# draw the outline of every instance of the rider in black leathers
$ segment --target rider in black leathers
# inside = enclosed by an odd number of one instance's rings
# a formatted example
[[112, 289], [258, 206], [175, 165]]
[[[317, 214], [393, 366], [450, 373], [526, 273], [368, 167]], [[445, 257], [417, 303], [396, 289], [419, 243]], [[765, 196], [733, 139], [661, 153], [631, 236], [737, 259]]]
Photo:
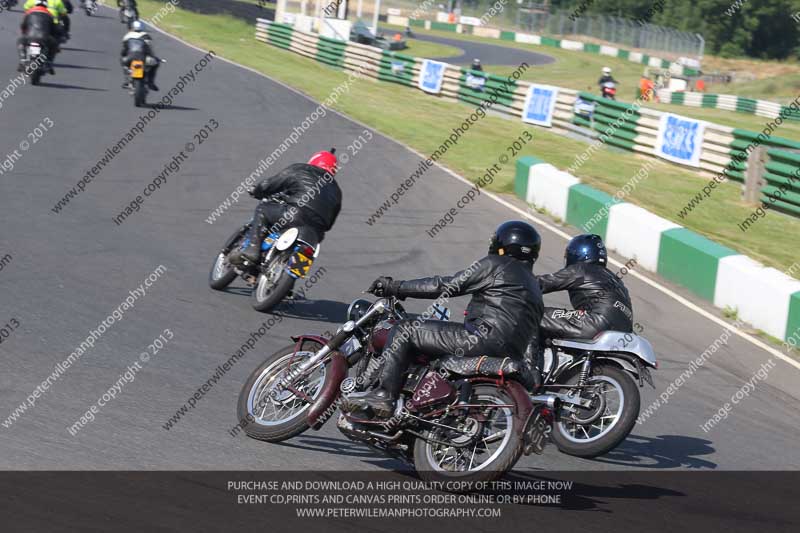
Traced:
[[444, 294], [449, 296], [472, 295], [464, 324], [437, 320], [427, 320], [415, 323], [410, 320], [401, 321], [391, 331], [383, 353], [384, 362], [378, 388], [370, 391], [349, 394], [346, 401], [351, 410], [371, 410], [379, 417], [391, 416], [403, 382], [403, 378], [414, 356], [420, 353], [432, 358], [451, 354], [467, 356], [485, 355], [521, 359], [530, 337], [535, 336], [543, 310], [542, 296], [532, 269], [541, 248], [541, 239], [538, 233], [530, 224], [520, 221], [509, 221], [499, 226], [492, 238], [488, 255], [452, 276], [439, 276], [406, 281], [396, 281], [388, 277], [377, 278], [368, 291], [376, 295], [435, 299]]
[[279, 233], [291, 227], [297, 227], [307, 233], [301, 237], [308, 242], [318, 243], [322, 241], [325, 233], [332, 228], [341, 209], [342, 192], [334, 177], [336, 171], [337, 161], [333, 151], [319, 151], [306, 163], [293, 164], [274, 176], [263, 180], [252, 189], [251, 195], [259, 200], [279, 194], [284, 203], [275, 201], [259, 202], [247, 238], [248, 246], [243, 249], [232, 252], [229, 257], [230, 263], [239, 264], [246, 260], [252, 263], [257, 262], [261, 253], [261, 242], [268, 233], [275, 232]]
[[553, 274], [538, 276], [542, 293], [549, 293], [562, 290], [568, 291], [573, 310], [546, 307], [540, 326], [540, 339], [554, 338], [563, 339], [591, 339], [599, 333], [608, 330], [627, 332], [632, 332], [633, 322], [632, 304], [627, 290], [620, 278], [606, 268], [607, 252], [601, 237], [597, 235], [585, 234], [574, 237], [568, 245], [565, 254], [565, 268]]
[[20, 28], [22, 35], [17, 41], [19, 60], [18, 71], [23, 72], [23, 63], [26, 58], [26, 48], [31, 41], [39, 42], [42, 46], [42, 52], [48, 60], [48, 66], [50, 74], [54, 74], [54, 70], [52, 64], [57, 47], [57, 43], [55, 38], [56, 32], [56, 25], [52, 15], [48, 10], [46, 1], [41, 1], [36, 3], [34, 7], [26, 12], [21, 23]]

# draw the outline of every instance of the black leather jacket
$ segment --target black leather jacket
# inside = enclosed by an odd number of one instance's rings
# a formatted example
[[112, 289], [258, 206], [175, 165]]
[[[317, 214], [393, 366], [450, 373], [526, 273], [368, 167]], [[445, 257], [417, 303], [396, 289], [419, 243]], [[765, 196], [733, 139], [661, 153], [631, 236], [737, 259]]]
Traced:
[[43, 12], [34, 11], [25, 15], [20, 27], [22, 34], [30, 38], [40, 38], [44, 39], [52, 37], [55, 32], [55, 24], [51, 15]]
[[263, 180], [254, 188], [253, 197], [262, 198], [281, 192], [287, 204], [297, 206], [303, 214], [303, 218], [319, 229], [326, 232], [332, 228], [341, 209], [342, 192], [334, 178], [318, 167], [303, 163], [297, 163], [288, 167], [274, 176]]
[[568, 290], [571, 303], [574, 309], [584, 310], [589, 313], [600, 315], [608, 322], [608, 329], [620, 331], [632, 331], [633, 312], [629, 294], [621, 279], [605, 267], [597, 264], [575, 263], [553, 274], [539, 276], [539, 282], [543, 294], [563, 290]]
[[472, 295], [466, 314], [465, 325], [470, 332], [484, 331], [483, 337], [489, 341], [505, 348], [511, 356], [522, 356], [529, 339], [536, 336], [543, 311], [542, 295], [530, 265], [508, 256], [488, 255], [452, 276], [440, 276], [404, 281], [399, 285], [398, 297], [436, 298], [445, 293], [453, 297], [468, 294]]

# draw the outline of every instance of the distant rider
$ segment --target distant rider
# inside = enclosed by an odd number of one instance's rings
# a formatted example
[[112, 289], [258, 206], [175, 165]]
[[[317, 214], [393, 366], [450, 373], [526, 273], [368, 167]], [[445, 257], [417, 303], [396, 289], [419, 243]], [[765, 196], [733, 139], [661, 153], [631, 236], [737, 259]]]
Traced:
[[546, 307], [540, 326], [540, 338], [577, 339], [591, 339], [599, 333], [608, 330], [632, 332], [633, 322], [633, 312], [629, 294], [620, 277], [607, 268], [607, 251], [601, 237], [593, 234], [583, 234], [575, 237], [568, 243], [565, 253], [565, 268], [553, 274], [539, 276], [539, 283], [543, 294], [564, 290], [568, 291], [573, 310]]
[[18, 53], [20, 61], [17, 70], [21, 73], [24, 69], [23, 63], [26, 58], [26, 48], [31, 41], [39, 42], [42, 46], [42, 52], [48, 61], [50, 75], [55, 73], [52, 63], [57, 45], [55, 37], [56, 31], [54, 17], [48, 6], [48, 0], [35, 0], [34, 5], [26, 10], [20, 27], [21, 36], [17, 41]]
[[619, 83], [613, 77], [611, 68], [607, 67], [602, 67], [602, 74], [597, 83], [602, 88], [603, 84], [608, 82], [612, 82], [616, 84]]
[[149, 34], [145, 32], [145, 26], [143, 22], [136, 20], [131, 25], [131, 29], [123, 37], [121, 54], [121, 63], [126, 82], [121, 86], [126, 89], [129, 88], [128, 68], [133, 60], [137, 59], [145, 62], [145, 80], [149, 89], [155, 91], [159, 90], [155, 83], [156, 74], [161, 61], [154, 54], [152, 48], [152, 39]]
[[[320, 151], [313, 155], [307, 163], [299, 163], [291, 165], [276, 175], [261, 181], [250, 192], [253, 197], [263, 200], [256, 208], [251, 226], [247, 238], [248, 245], [243, 249], [232, 252], [229, 257], [229, 261], [234, 264], [241, 264], [246, 260], [255, 264], [260, 258], [262, 241], [272, 226], [284, 221], [276, 231], [281, 232], [291, 227], [307, 228], [315, 233], [310, 240], [322, 241], [324, 234], [332, 228], [341, 209], [342, 192], [334, 177], [337, 171], [338, 160], [332, 151]], [[271, 200], [275, 195], [281, 195], [283, 202]]]
[[468, 306], [464, 323], [435, 320], [426, 320], [416, 324], [410, 320], [402, 320], [392, 328], [382, 355], [384, 363], [380, 373], [379, 386], [371, 391], [348, 394], [346, 402], [351, 409], [371, 410], [379, 417], [389, 417], [393, 411], [404, 381], [404, 376], [417, 353], [433, 358], [455, 354], [471, 357], [483, 356], [504, 357], [521, 360], [530, 338], [535, 337], [543, 309], [542, 295], [532, 270], [541, 248], [541, 237], [534, 227], [524, 221], [509, 221], [500, 225], [492, 236], [487, 255], [466, 269], [451, 276], [439, 276], [405, 281], [395, 280], [389, 277], [378, 277], [368, 291], [380, 297], [388, 296], [435, 299], [446, 293], [452, 297], [470, 294], [472, 298]]
[[471, 64], [471, 70], [478, 71], [483, 71], [483, 68], [481, 62], [479, 58], [474, 58]]

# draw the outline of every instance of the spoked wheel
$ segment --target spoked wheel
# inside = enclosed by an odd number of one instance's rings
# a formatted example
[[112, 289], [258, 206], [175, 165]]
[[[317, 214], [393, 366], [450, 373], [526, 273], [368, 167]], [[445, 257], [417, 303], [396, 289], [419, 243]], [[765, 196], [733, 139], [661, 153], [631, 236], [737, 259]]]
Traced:
[[232, 265], [228, 261], [227, 254], [220, 252], [215, 259], [209, 274], [209, 284], [212, 289], [219, 290], [225, 289], [237, 277], [237, 273]]
[[426, 432], [426, 440], [416, 439], [414, 450], [414, 464], [421, 478], [427, 481], [459, 480], [473, 482], [496, 480], [512, 468], [522, 454], [524, 444], [514, 418], [513, 399], [497, 387], [489, 385], [481, 385], [474, 388], [471, 403], [482, 406], [470, 410], [468, 414], [439, 421], [453, 429], [437, 428]]
[[[594, 457], [606, 453], [614, 448], [627, 437], [634, 425], [639, 412], [640, 398], [638, 387], [630, 374], [614, 366], [601, 366], [595, 368], [595, 374], [589, 378], [588, 384], [594, 386], [594, 391], [591, 396], [592, 406], [588, 408], [577, 408], [574, 414], [562, 410], [552, 433], [552, 437], [559, 450], [568, 454], [581, 457]], [[572, 384], [577, 383], [577, 374], [567, 383]], [[568, 392], [569, 388], [564, 388], [560, 392]]]
[[292, 288], [295, 280], [287, 271], [288, 256], [272, 260], [269, 265], [266, 272], [261, 273], [258, 278], [256, 285], [252, 292], [254, 309], [260, 312], [267, 312], [277, 305], [288, 295]]
[[308, 409], [317, 398], [325, 381], [326, 367], [322, 365], [314, 369], [311, 374], [294, 383], [291, 389], [277, 390], [276, 386], [286, 374], [312, 355], [323, 346], [316, 343], [305, 343], [306, 351], [294, 352], [295, 345], [287, 346], [271, 356], [251, 374], [240, 392], [237, 412], [239, 420], [248, 422], [244, 429], [247, 435], [255, 439], [276, 442], [291, 438], [307, 430], [309, 426], [306, 418]]

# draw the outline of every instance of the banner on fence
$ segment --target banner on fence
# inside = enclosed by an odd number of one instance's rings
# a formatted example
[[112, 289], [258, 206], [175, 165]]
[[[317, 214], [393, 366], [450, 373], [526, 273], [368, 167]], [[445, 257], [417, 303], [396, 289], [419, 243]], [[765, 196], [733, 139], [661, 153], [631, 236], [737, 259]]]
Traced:
[[551, 127], [553, 114], [558, 94], [558, 88], [553, 86], [545, 85], [532, 84], [529, 88], [522, 114], [522, 119], [524, 122], [547, 127]]
[[486, 81], [486, 77], [469, 73], [465, 77], [465, 85], [470, 88], [474, 90], [479, 92], [483, 92], [485, 87]]
[[700, 167], [700, 158], [706, 122], [668, 113], [661, 115], [654, 151], [655, 155], [673, 162], [696, 167]]
[[425, 59], [422, 63], [420, 71], [420, 75], [418, 85], [420, 89], [426, 92], [436, 94], [440, 92], [444, 77], [444, 73], [446, 68], [446, 63]]

